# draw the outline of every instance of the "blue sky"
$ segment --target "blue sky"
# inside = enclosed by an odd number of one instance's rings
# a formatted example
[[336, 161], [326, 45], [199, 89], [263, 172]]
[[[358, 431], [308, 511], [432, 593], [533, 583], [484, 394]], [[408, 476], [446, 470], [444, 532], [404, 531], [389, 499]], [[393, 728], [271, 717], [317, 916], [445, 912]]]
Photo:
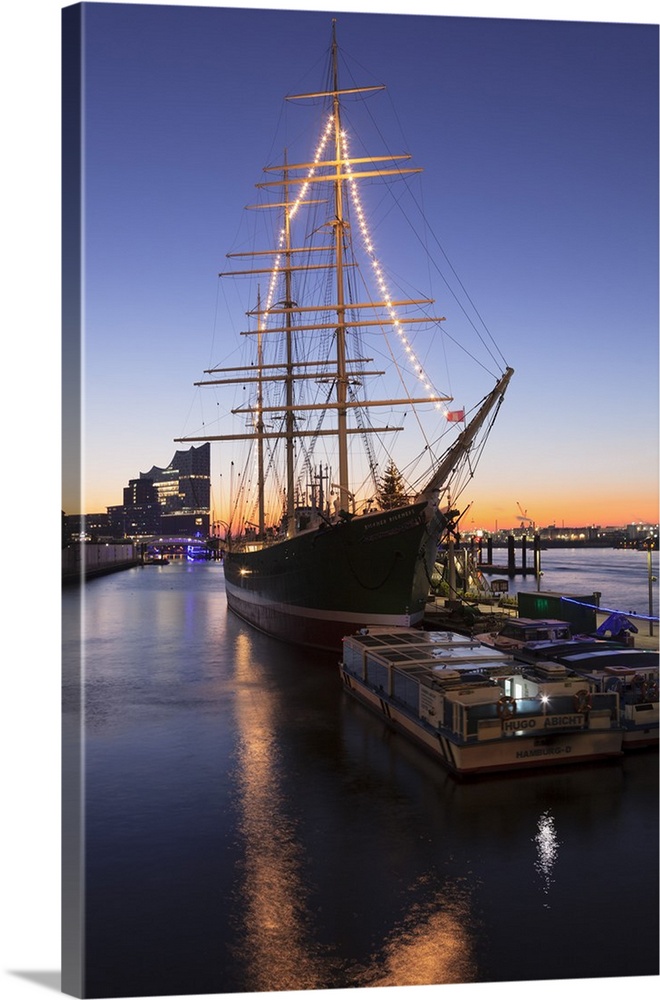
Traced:
[[[648, 25], [340, 12], [337, 37], [358, 83], [385, 82], [384, 114], [402, 130], [402, 141], [425, 170], [423, 195], [426, 214], [500, 350], [517, 372], [468, 496], [477, 527], [514, 524], [518, 500], [539, 523], [610, 523], [654, 517], [657, 488], [657, 148], [657, 28]], [[285, 94], [320, 85], [330, 36], [329, 12], [89, 4], [86, 17], [85, 231], [87, 510], [121, 502], [123, 485], [153, 464], [167, 465], [177, 436], [196, 431], [203, 405], [192, 386], [230, 332], [225, 316], [216, 314], [217, 279], [264, 165], [272, 159]], [[435, 290], [441, 312], [451, 320], [458, 310], [441, 288]]]

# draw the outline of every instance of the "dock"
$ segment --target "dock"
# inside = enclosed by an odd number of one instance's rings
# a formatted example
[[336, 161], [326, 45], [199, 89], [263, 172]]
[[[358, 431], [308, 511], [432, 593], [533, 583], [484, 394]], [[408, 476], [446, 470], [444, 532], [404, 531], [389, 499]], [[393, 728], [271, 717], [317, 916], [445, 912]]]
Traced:
[[[501, 606], [498, 600], [471, 602], [437, 597], [428, 601], [425, 609], [424, 626], [426, 630], [439, 629], [453, 630], [461, 634], [472, 635], [485, 631], [495, 631], [505, 623], [508, 618], [518, 616], [517, 607]], [[639, 628], [632, 638], [636, 649], [658, 650], [660, 626], [657, 621], [650, 622], [646, 619], [625, 614]], [[597, 628], [603, 624], [611, 614], [605, 611], [596, 611]]]
[[133, 543], [111, 543], [99, 544], [85, 542], [72, 544], [62, 549], [62, 584], [67, 585], [80, 584], [87, 580], [137, 566], [141, 562], [136, 547]]

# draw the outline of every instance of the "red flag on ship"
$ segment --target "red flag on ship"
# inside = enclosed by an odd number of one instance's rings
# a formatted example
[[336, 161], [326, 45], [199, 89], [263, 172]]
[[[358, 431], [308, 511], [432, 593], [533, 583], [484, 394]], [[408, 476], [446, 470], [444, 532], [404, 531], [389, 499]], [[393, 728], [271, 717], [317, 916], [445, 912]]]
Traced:
[[465, 420], [465, 413], [464, 409], [459, 409], [461, 410], [449, 411], [447, 412], [446, 417], [447, 421], [452, 422], [457, 422]]

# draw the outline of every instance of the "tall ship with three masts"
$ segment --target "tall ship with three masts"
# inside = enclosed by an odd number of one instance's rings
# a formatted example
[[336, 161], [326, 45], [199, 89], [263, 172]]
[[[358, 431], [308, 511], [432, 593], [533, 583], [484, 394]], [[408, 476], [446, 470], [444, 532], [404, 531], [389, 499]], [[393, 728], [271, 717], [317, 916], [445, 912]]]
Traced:
[[473, 409], [455, 408], [450, 394], [437, 390], [426, 370], [427, 360], [440, 360], [447, 351], [441, 340], [443, 317], [432, 314], [433, 298], [402, 295], [380, 260], [366, 208], [368, 195], [380, 206], [387, 186], [398, 187], [397, 203], [419, 168], [408, 166], [409, 154], [366, 153], [350, 126], [346, 107], [364, 106], [382, 86], [340, 88], [338, 50], [334, 21], [326, 82], [320, 91], [288, 96], [287, 100], [322, 109], [313, 152], [293, 163], [285, 151], [280, 164], [264, 168], [266, 179], [256, 186], [262, 200], [248, 208], [271, 222], [271, 232], [262, 248], [229, 252], [228, 259], [245, 261], [220, 276], [247, 281], [252, 304], [245, 309], [250, 328], [240, 332], [249, 352], [243, 363], [207, 368], [208, 378], [195, 384], [234, 394], [229, 404], [218, 404], [219, 420], [234, 425], [176, 439], [181, 442], [221, 441], [221, 465], [231, 478], [224, 528], [224, 570], [228, 607], [240, 617], [269, 635], [309, 647], [340, 650], [342, 637], [368, 624], [385, 626], [414, 625], [422, 621], [440, 537], [455, 515], [459, 496], [473, 470], [513, 372], [507, 365], [489, 375], [490, 388]]

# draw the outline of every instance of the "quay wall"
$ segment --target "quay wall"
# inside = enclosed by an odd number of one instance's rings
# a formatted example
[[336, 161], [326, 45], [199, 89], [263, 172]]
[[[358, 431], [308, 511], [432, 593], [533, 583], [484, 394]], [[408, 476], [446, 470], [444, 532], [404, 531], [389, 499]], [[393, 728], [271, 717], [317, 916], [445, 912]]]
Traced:
[[105, 544], [84, 543], [68, 546], [62, 550], [62, 583], [73, 583], [135, 566], [140, 561], [137, 549], [132, 543], [109, 543]]

